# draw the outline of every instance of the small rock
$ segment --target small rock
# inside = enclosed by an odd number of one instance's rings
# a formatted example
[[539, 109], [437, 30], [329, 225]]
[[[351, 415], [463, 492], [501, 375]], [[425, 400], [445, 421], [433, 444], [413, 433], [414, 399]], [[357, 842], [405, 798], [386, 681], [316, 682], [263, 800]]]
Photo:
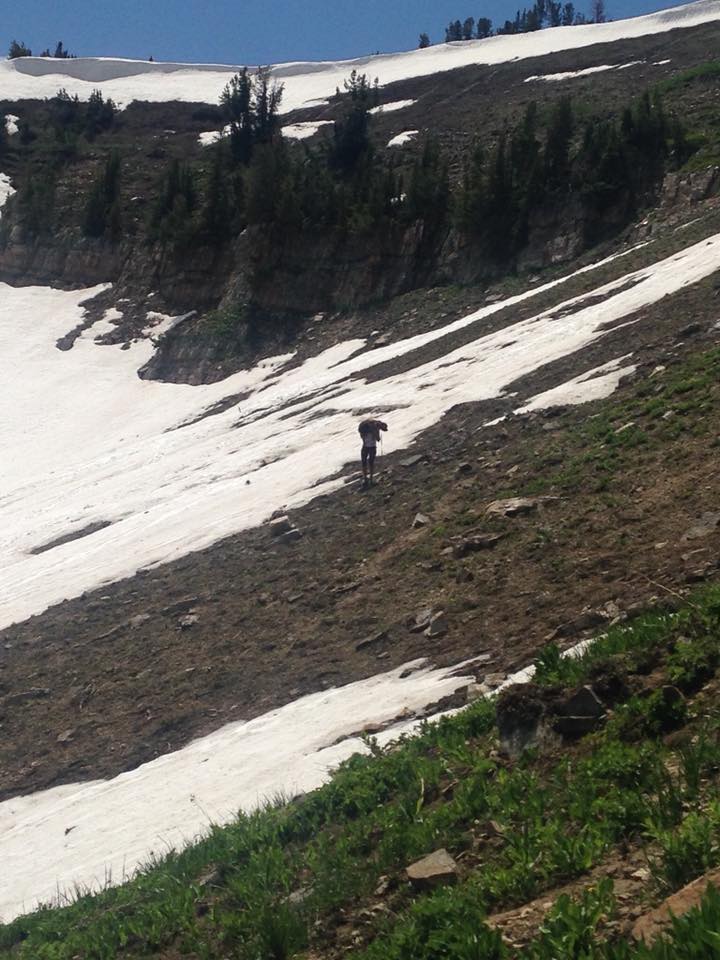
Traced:
[[536, 510], [541, 502], [541, 498], [524, 498], [518, 497], [494, 501], [487, 506], [485, 513], [490, 516], [511, 517], [530, 513]]
[[593, 716], [560, 716], [555, 719], [553, 726], [556, 731], [566, 737], [571, 738], [580, 738], [598, 729], [601, 723], [601, 719]]
[[453, 555], [457, 558], [461, 558], [470, 553], [473, 553], [494, 548], [499, 541], [503, 539], [503, 535], [498, 533], [491, 533], [487, 534], [480, 534], [465, 538], [453, 547]]
[[185, 630], [190, 628], [199, 622], [200, 617], [196, 614], [189, 614], [179, 619], [179, 625], [182, 630]]
[[720, 522], [720, 512], [709, 512], [703, 514], [696, 524], [689, 528], [682, 539], [686, 541], [701, 539], [710, 535], [715, 532]]
[[49, 696], [51, 692], [49, 688], [45, 688], [33, 687], [33, 688], [10, 695], [6, 698], [5, 703], [9, 705], [26, 701], [43, 698]]
[[292, 530], [293, 528], [291, 520], [287, 515], [284, 515], [273, 519], [268, 524], [270, 532], [273, 537], [277, 537]]
[[313, 891], [312, 886], [303, 886], [290, 893], [287, 899], [288, 903], [294, 906], [300, 906], [309, 898]]
[[286, 544], [299, 541], [303, 535], [301, 531], [296, 528], [292, 528], [278, 537], [279, 541]]
[[469, 704], [485, 697], [485, 688], [483, 684], [475, 683], [469, 683], [466, 689], [466, 700]]
[[432, 522], [430, 518], [422, 513], [418, 513], [415, 517], [412, 524], [412, 529], [417, 529], [422, 528], [428, 525]]
[[636, 426], [635, 422], [630, 421], [618, 428], [614, 432], [616, 436], [631, 429]]
[[385, 876], [379, 877], [377, 886], [375, 890], [375, 896], [381, 897], [385, 895], [389, 889], [391, 884], [389, 877]]
[[421, 632], [429, 627], [432, 618], [437, 611], [436, 607], [422, 609], [416, 614], [414, 619], [410, 625], [410, 631], [414, 633]]
[[448, 632], [448, 624], [445, 612], [441, 611], [432, 616], [428, 625], [424, 632], [425, 636], [431, 639], [442, 637]]
[[132, 617], [128, 622], [130, 627], [135, 629], [137, 628], [151, 619], [150, 614], [140, 614]]
[[57, 736], [56, 741], [58, 743], [63, 744], [71, 742], [74, 738], [75, 729], [73, 727], [62, 732]]
[[355, 649], [358, 651], [365, 649], [387, 638], [387, 630], [381, 630], [361, 640], [356, 644]]
[[423, 455], [416, 455], [400, 461], [400, 466], [407, 468], [410, 468], [416, 465], [423, 459]]
[[425, 890], [444, 885], [451, 885], [457, 883], [458, 877], [458, 867], [452, 856], [444, 848], [438, 850], [409, 866], [406, 871], [407, 876], [413, 887], [418, 890]]
[[483, 684], [491, 690], [497, 689], [507, 678], [505, 673], [492, 673], [487, 675], [483, 679]]
[[473, 471], [473, 467], [471, 463], [467, 462], [462, 462], [464, 463], [459, 464], [455, 471], [455, 476], [460, 477], [470, 475]]

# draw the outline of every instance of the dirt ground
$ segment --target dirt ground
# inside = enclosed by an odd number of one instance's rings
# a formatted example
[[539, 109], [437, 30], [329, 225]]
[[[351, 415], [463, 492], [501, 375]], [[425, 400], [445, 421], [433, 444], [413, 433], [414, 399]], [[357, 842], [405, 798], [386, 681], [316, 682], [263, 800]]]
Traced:
[[[442, 665], [487, 653], [481, 673], [505, 673], [527, 664], [551, 635], [570, 644], [581, 632], [716, 575], [720, 530], [706, 517], [704, 532], [692, 531], [704, 514], [717, 510], [717, 404], [684, 402], [681, 429], [668, 433], [670, 419], [651, 417], [640, 394], [654, 375], [659, 385], [693, 354], [711, 349], [720, 339], [714, 327], [720, 309], [713, 278], [659, 303], [633, 327], [615, 330], [582, 354], [581, 370], [633, 351], [639, 369], [609, 401], [512, 418], [489, 429], [481, 425], [509, 409], [510, 400], [456, 407], [409, 450], [382, 459], [377, 486], [361, 492], [352, 463], [344, 488], [291, 513], [303, 539], [289, 545], [276, 542], [265, 527], [228, 538], [211, 548], [64, 603], [0, 634], [0, 799], [67, 782], [111, 776], [138, 765], [232, 721], [251, 718], [306, 693], [360, 679], [422, 656]], [[599, 484], [595, 459], [580, 467], [576, 484], [561, 483], [561, 474], [591, 450], [585, 427], [610, 407], [619, 409], [618, 429], [628, 421], [645, 430], [646, 441], [622, 448], [622, 458]], [[577, 354], [511, 387], [527, 397], [578, 373]], [[491, 500], [539, 492], [554, 496], [523, 516], [492, 518], [484, 513]], [[449, 631], [435, 640], [408, 628], [418, 611], [431, 606], [446, 610]], [[476, 533], [503, 534], [493, 548], [458, 556], [457, 539]], [[431, 521], [417, 530], [411, 527], [419, 511]]]

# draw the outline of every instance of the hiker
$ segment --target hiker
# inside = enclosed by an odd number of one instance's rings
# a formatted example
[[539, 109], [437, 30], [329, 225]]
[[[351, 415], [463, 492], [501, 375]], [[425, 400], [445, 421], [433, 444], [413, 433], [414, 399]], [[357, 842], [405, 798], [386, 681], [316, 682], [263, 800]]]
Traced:
[[360, 423], [358, 429], [362, 439], [361, 458], [363, 474], [363, 486], [372, 485], [377, 444], [381, 439], [380, 432], [389, 430], [387, 424], [377, 419], [366, 419]]

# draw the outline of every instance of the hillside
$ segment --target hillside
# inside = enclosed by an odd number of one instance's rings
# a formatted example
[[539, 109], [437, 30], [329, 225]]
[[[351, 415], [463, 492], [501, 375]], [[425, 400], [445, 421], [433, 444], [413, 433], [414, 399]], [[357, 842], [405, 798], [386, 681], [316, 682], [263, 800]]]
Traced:
[[[690, 881], [717, 869], [717, 558], [720, 534], [715, 488], [718, 418], [720, 207], [717, 38], [720, 4], [704, 1], [649, 17], [470, 42], [340, 64], [274, 66], [285, 85], [280, 113], [242, 156], [217, 98], [238, 67], [28, 58], [0, 63], [0, 116], [11, 118], [0, 146], [0, 364], [4, 385], [0, 558], [0, 957], [320, 958], [701, 957], [718, 932], [716, 896], [674, 929], [667, 944], [645, 948], [628, 939], [637, 921]], [[375, 486], [361, 488], [356, 422], [371, 414], [388, 421]], [[207, 220], [221, 172], [233, 189], [229, 220]], [[411, 862], [443, 849], [439, 881], [407, 876]], [[343, 168], [342, 131], [360, 114], [366, 136]], [[38, 903], [73, 901], [75, 906], [32, 914]]]

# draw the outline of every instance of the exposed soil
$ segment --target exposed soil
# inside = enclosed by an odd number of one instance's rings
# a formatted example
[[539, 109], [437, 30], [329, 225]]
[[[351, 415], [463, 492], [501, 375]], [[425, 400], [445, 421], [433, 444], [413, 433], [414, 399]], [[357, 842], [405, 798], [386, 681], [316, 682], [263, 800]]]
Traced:
[[[231, 537], [206, 550], [62, 604], [0, 633], [0, 798], [67, 782], [113, 775], [175, 748], [232, 720], [247, 719], [311, 691], [348, 682], [423, 656], [443, 665], [485, 653], [491, 655], [482, 672], [502, 673], [525, 665], [551, 634], [570, 644], [588, 623], [585, 613], [614, 601], [622, 612], [630, 612], [693, 581], [715, 576], [720, 536], [712, 523], [694, 539], [684, 539], [703, 515], [716, 509], [716, 407], [685, 405], [681, 430], [669, 438], [636, 396], [658, 363], [672, 370], [687, 357], [718, 342], [713, 278], [663, 301], [633, 327], [616, 330], [582, 355], [583, 370], [634, 350], [641, 368], [611, 401], [521, 417], [481, 430], [483, 422], [509, 409], [507, 400], [455, 408], [409, 450], [382, 459], [377, 487], [362, 493], [352, 466], [343, 489], [293, 512], [292, 519], [304, 535], [298, 543], [278, 544], [264, 528]], [[622, 463], [605, 484], [597, 484], [593, 461], [574, 487], [555, 486], [555, 477], [589, 446], [581, 431], [593, 415], [624, 401], [617, 428], [631, 420], [646, 430], [647, 442], [624, 448]], [[496, 498], [534, 493], [540, 480], [555, 497], [526, 516], [486, 518], [485, 507]], [[449, 633], [434, 641], [407, 628], [417, 611], [434, 604], [448, 612]], [[577, 373], [577, 355], [542, 370], [517, 386], [528, 396]], [[496, 546], [455, 559], [451, 549], [463, 534], [502, 533]], [[417, 511], [432, 518], [428, 527], [410, 529]]]

